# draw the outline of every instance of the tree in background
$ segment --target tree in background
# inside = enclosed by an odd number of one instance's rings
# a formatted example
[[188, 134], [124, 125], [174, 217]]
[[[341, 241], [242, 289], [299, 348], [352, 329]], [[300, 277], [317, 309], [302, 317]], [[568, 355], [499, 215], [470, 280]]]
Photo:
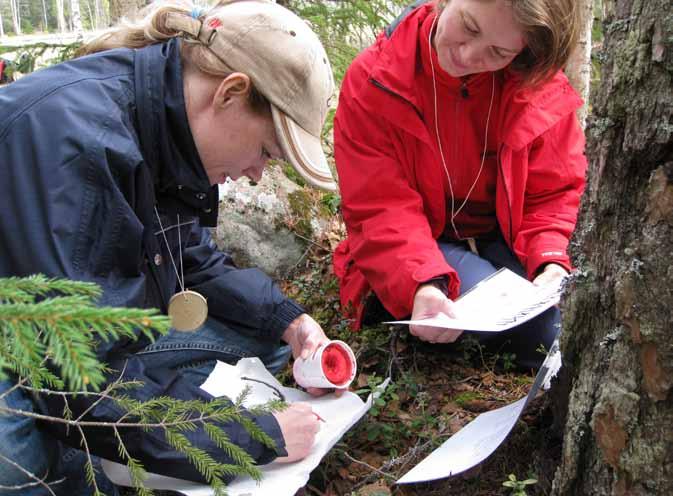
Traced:
[[554, 482], [554, 494], [673, 495], [673, 338], [671, 316], [673, 305], [673, 271], [671, 264], [671, 241], [673, 237], [673, 24], [670, 0], [612, 0], [604, 2], [604, 46], [600, 53], [602, 82], [592, 100], [593, 107], [588, 132], [589, 179], [574, 243], [578, 268], [574, 289], [565, 302], [562, 344], [564, 367], [555, 399], [565, 425], [562, 460]]
[[116, 23], [124, 17], [134, 17], [143, 6], [147, 5], [148, 2], [144, 0], [109, 0], [110, 24], [114, 25]]

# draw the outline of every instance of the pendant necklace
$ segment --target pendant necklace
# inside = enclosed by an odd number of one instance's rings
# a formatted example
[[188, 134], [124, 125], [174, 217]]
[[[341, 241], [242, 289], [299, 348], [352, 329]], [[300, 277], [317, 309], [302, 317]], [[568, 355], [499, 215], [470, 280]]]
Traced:
[[208, 312], [208, 307], [206, 298], [199, 293], [185, 288], [182, 255], [181, 234], [179, 214], [177, 216], [177, 223], [180, 260], [180, 267], [182, 274], [182, 278], [178, 271], [177, 266], [174, 260], [156, 205], [154, 209], [170, 258], [172, 264], [175, 270], [177, 279], [181, 289], [181, 291], [173, 295], [169, 301], [168, 308], [168, 314], [171, 320], [172, 327], [178, 331], [185, 332], [190, 332], [194, 331], [203, 325], [207, 318]]

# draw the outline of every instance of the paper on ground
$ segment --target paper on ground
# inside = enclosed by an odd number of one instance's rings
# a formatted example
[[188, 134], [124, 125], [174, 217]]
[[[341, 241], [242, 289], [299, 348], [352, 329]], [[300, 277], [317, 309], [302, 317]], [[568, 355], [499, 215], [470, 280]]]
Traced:
[[479, 464], [492, 454], [506, 438], [514, 426], [528, 402], [533, 398], [541, 387], [548, 386], [550, 380], [557, 372], [561, 365], [560, 352], [558, 346], [558, 341], [555, 341], [536, 377], [527, 396], [509, 405], [481, 414], [455, 434], [396, 482], [400, 484], [429, 481], [449, 477], [465, 471]]
[[[301, 461], [288, 464], [271, 463], [260, 467], [263, 477], [259, 484], [248, 477], [238, 477], [227, 486], [227, 491], [230, 496], [292, 496], [307, 483], [311, 472], [320, 462], [323, 457], [333, 446], [371, 407], [375, 395], [370, 395], [365, 403], [354, 393], [346, 392], [339, 398], [331, 394], [319, 398], [315, 398], [299, 390], [282, 386], [266, 369], [258, 358], [246, 358], [240, 360], [235, 367], [218, 361], [214, 370], [201, 387], [215, 397], [224, 396], [236, 399], [247, 385], [251, 390], [243, 405], [247, 407], [262, 404], [278, 397], [270, 385], [279, 390], [285, 397], [287, 402], [303, 401], [310, 403], [313, 409], [326, 422], [320, 422], [320, 429], [310, 455]], [[151, 473], [145, 482], [146, 486], [155, 489], [167, 489], [180, 492], [188, 496], [209, 496], [214, 493], [209, 486], [190, 482]], [[115, 484], [131, 486], [128, 470], [126, 466], [103, 459], [103, 467], [106, 474]], [[390, 380], [385, 380], [374, 394], [378, 395], [387, 385]], [[247, 380], [243, 378], [251, 378], [264, 383]]]
[[563, 281], [549, 286], [539, 287], [504, 267], [478, 284], [455, 300], [456, 319], [440, 314], [432, 318], [386, 322], [393, 324], [411, 324], [469, 331], [498, 332], [506, 330], [521, 324], [533, 318], [559, 302], [563, 286]]

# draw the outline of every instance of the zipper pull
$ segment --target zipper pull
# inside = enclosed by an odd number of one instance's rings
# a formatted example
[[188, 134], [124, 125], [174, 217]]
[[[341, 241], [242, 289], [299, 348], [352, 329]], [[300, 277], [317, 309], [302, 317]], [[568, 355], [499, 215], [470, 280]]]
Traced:
[[461, 96], [465, 99], [467, 99], [469, 96], [469, 92], [466, 81], [462, 81], [461, 84], [460, 90]]

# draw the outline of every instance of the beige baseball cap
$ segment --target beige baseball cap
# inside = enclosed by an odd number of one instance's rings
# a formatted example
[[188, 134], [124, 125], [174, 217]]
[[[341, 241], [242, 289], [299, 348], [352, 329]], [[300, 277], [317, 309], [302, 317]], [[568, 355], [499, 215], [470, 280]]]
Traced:
[[219, 5], [202, 16], [192, 17], [187, 13], [169, 13], [166, 22], [168, 27], [181, 31], [205, 45], [231, 70], [247, 74], [257, 89], [270, 101], [277, 137], [285, 157], [310, 185], [336, 191], [336, 185], [321, 144], [321, 133], [328, 111], [328, 102], [334, 91], [334, 82], [330, 64], [321, 42], [305, 21], [287, 9], [269, 0], [233, 0]]

